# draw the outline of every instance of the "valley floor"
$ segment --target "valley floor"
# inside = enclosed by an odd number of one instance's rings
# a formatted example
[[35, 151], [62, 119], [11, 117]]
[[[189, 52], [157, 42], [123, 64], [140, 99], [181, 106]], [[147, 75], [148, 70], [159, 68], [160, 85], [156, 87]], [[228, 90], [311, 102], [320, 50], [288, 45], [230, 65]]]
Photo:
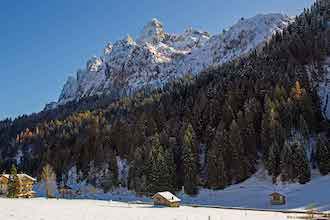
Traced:
[[[179, 208], [156, 207], [152, 205], [142, 204], [136, 204], [135, 201], [139, 201], [151, 202], [146, 198], [137, 197], [131, 192], [116, 192], [105, 194], [94, 194], [87, 199], [64, 200], [39, 198], [31, 199], [14, 199], [0, 198], [0, 219], [13, 220], [73, 220], [77, 219], [82, 220], [147, 220], [235, 220], [243, 219], [252, 220], [282, 220], [290, 218], [303, 217], [302, 214], [277, 212], [281, 210], [293, 210], [306, 211], [306, 207], [312, 205], [321, 211], [330, 211], [330, 176], [321, 176], [314, 171], [311, 183], [303, 185], [297, 184], [287, 184], [273, 185], [269, 176], [265, 175], [265, 171], [259, 170], [256, 174], [243, 183], [235, 185], [220, 191], [202, 190], [198, 196], [194, 197], [190, 197], [182, 193], [178, 195], [182, 200], [185, 205]], [[269, 200], [269, 193], [276, 191], [283, 193], [287, 196], [287, 204], [282, 206], [271, 206]], [[278, 210], [276, 211], [260, 211], [233, 209], [202, 207], [191, 207], [186, 204], [210, 205], [217, 206]]]
[[[235, 207], [250, 208], [265, 209], [288, 210], [296, 210], [305, 211], [308, 207], [312, 206], [321, 211], [330, 211], [330, 175], [326, 176], [322, 176], [315, 170], [312, 171], [312, 179], [309, 183], [305, 184], [290, 183], [274, 185], [270, 177], [266, 175], [264, 170], [259, 170], [257, 173], [247, 180], [245, 182], [231, 186], [223, 190], [214, 191], [205, 189], [201, 190], [198, 196], [192, 197], [183, 194], [179, 194], [179, 197], [183, 200], [185, 204], [193, 204], [216, 205], [228, 207]], [[279, 205], [274, 206], [270, 205], [270, 201], [269, 194], [274, 192], [278, 192], [285, 195], [287, 199], [286, 205], [278, 206]]]
[[[312, 179], [309, 183], [305, 184], [290, 183], [274, 185], [272, 182], [271, 177], [267, 175], [265, 169], [260, 169], [257, 173], [247, 180], [239, 184], [233, 185], [223, 190], [219, 190], [215, 191], [206, 189], [201, 189], [198, 195], [193, 197], [187, 195], [183, 193], [178, 193], [178, 197], [181, 199], [183, 204], [205, 205], [225, 207], [233, 207], [259, 209], [284, 210], [306, 211], [306, 208], [313, 206], [315, 208], [320, 211], [330, 211], [330, 175], [326, 176], [322, 176], [315, 170], [312, 171]], [[86, 199], [127, 202], [127, 201], [134, 202], [136, 201], [151, 202], [151, 200], [145, 197], [138, 197], [132, 192], [122, 189], [118, 189], [111, 193], [96, 193], [86, 194], [80, 198], [82, 199]], [[278, 206], [271, 205], [269, 194], [274, 192], [278, 192], [284, 194], [288, 202], [284, 205]]]
[[118, 202], [112, 202], [96, 200], [63, 200], [38, 198], [34, 199], [12, 199], [0, 198], [0, 219], [13, 220], [80, 220], [156, 220], [228, 220], [237, 220], [241, 219], [252, 220], [284, 220], [290, 217], [302, 216], [302, 214], [287, 214], [275, 212], [250, 211], [234, 210], [207, 208], [194, 208], [185, 206], [178, 208], [173, 208], [157, 207], [150, 205], [140, 205]]

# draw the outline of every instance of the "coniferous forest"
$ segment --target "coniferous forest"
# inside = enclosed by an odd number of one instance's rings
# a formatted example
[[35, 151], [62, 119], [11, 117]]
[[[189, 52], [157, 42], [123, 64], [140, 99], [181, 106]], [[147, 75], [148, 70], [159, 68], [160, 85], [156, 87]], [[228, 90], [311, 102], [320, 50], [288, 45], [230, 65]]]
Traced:
[[[53, 167], [57, 177], [57, 182], [66, 182], [69, 169], [75, 166], [79, 172], [81, 180], [85, 179], [90, 183], [107, 191], [119, 186], [125, 186], [141, 195], [168, 190], [174, 192], [183, 188], [187, 194], [195, 195], [199, 188], [221, 189], [249, 178], [262, 164], [275, 181], [284, 181], [306, 183], [311, 180], [311, 169], [319, 169], [322, 175], [330, 174], [330, 125], [324, 114], [318, 94], [318, 83], [324, 75], [323, 62], [330, 54], [330, 9], [327, 0], [320, 0], [300, 15], [282, 32], [276, 33], [266, 45], [248, 55], [223, 65], [211, 67], [195, 77], [188, 75], [184, 78], [167, 84], [163, 88], [152, 91], [142, 90], [133, 96], [115, 99], [104, 96], [90, 97], [49, 110], [27, 116], [22, 116], [13, 120], [9, 119], [0, 122], [0, 170], [9, 171], [12, 164], [34, 176], [39, 176], [43, 167], [48, 163]], [[122, 180], [118, 172], [118, 159], [127, 160], [129, 167], [127, 180]], [[18, 154], [22, 155], [20, 161], [15, 160]]]

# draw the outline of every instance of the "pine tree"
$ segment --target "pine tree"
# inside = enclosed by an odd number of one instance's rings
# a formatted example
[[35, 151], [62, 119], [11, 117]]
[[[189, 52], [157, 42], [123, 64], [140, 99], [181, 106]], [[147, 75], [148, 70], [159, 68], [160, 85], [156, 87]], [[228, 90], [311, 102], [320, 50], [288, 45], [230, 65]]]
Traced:
[[298, 145], [297, 149], [299, 157], [299, 159], [297, 162], [298, 175], [298, 179], [299, 183], [304, 184], [310, 181], [311, 177], [311, 173], [310, 166], [307, 156], [306, 152], [303, 147], [302, 145]]
[[280, 147], [277, 141], [274, 141], [270, 147], [269, 149], [268, 156], [266, 163], [266, 167], [270, 176], [271, 174], [273, 177], [273, 182], [277, 181], [276, 180], [276, 178], [280, 173]]
[[281, 154], [280, 166], [281, 172], [281, 180], [284, 182], [289, 181], [291, 176], [292, 176], [292, 171], [289, 167], [289, 164], [292, 159], [291, 156], [292, 156], [291, 149], [290, 145], [286, 142], [285, 143], [282, 149]]
[[304, 138], [308, 138], [309, 136], [309, 129], [307, 124], [303, 116], [301, 115], [300, 114], [299, 125], [299, 129], [301, 133], [304, 137]]
[[190, 194], [188, 195], [193, 195], [197, 194], [198, 190], [198, 171], [196, 155], [194, 154], [193, 149], [195, 148], [193, 139], [194, 133], [192, 126], [189, 124], [186, 129], [184, 134], [183, 143], [183, 151], [182, 156], [184, 175], [184, 187], [185, 193]]
[[[174, 162], [171, 158], [172, 157], [173, 158], [168, 151], [163, 149], [165, 148], [160, 144], [160, 139], [158, 134], [156, 134], [156, 135], [152, 137], [152, 141], [151, 142], [152, 146], [151, 155], [151, 166], [150, 168], [151, 170], [149, 178], [149, 182], [148, 191], [151, 193], [155, 193], [161, 191], [173, 191], [173, 182], [174, 178], [173, 173], [173, 168], [174, 164], [169, 164]], [[171, 161], [166, 161], [169, 160]]]
[[169, 172], [173, 169], [170, 169], [170, 164], [167, 163], [170, 161], [166, 161], [166, 159], [168, 152], [165, 151], [163, 146], [162, 146], [157, 159], [158, 169], [157, 168], [159, 176], [157, 184], [158, 191], [173, 191], [173, 175]]
[[148, 184], [148, 191], [151, 193], [155, 193], [159, 191], [160, 179], [160, 172], [161, 172], [160, 168], [160, 164], [158, 164], [158, 162], [162, 153], [162, 148], [160, 144], [159, 137], [157, 134], [155, 136], [151, 138], [151, 147], [150, 166], [150, 172]]
[[147, 184], [147, 180], [149, 175], [150, 170], [149, 163], [149, 157], [147, 160], [144, 154], [144, 148], [145, 146], [141, 147], [137, 147], [134, 153], [134, 159], [131, 163], [129, 168], [128, 185], [129, 189], [133, 190], [137, 193], [142, 195], [143, 194], [148, 190]]
[[228, 101], [224, 103], [223, 106], [222, 110], [223, 120], [225, 127], [226, 128], [228, 128], [234, 117], [234, 113], [232, 108], [230, 104], [228, 102]]
[[165, 149], [165, 162], [167, 165], [168, 180], [169, 191], [174, 192], [176, 187], [176, 168], [174, 158], [174, 154], [172, 149], [170, 147], [169, 149]]
[[317, 162], [320, 172], [322, 175], [326, 175], [330, 173], [330, 146], [329, 142], [325, 136], [321, 135], [318, 137], [316, 153], [316, 158]]
[[281, 155], [281, 163], [282, 181], [297, 181], [302, 184], [306, 183], [310, 181], [311, 175], [310, 166], [309, 162], [307, 158], [307, 155], [302, 144], [298, 142], [294, 142], [290, 143], [286, 142], [283, 148]]
[[21, 191], [22, 184], [20, 179], [19, 178], [17, 174], [17, 170], [15, 165], [13, 164], [11, 168], [10, 173], [8, 187], [8, 195], [6, 195], [10, 198], [17, 198], [19, 195]]
[[226, 173], [224, 156], [225, 146], [224, 141], [225, 143], [224, 136], [224, 127], [221, 121], [218, 127], [217, 131], [211, 146], [208, 151], [207, 157], [208, 165], [208, 180], [207, 182], [209, 187], [213, 189], [224, 189], [227, 184], [227, 178]]
[[228, 140], [229, 140], [231, 164], [227, 166], [231, 167], [231, 176], [236, 182], [240, 182], [247, 178], [249, 174], [249, 169], [251, 166], [249, 163], [248, 159], [245, 155], [245, 148], [244, 150], [242, 135], [241, 130], [235, 120], [234, 119], [230, 127]]

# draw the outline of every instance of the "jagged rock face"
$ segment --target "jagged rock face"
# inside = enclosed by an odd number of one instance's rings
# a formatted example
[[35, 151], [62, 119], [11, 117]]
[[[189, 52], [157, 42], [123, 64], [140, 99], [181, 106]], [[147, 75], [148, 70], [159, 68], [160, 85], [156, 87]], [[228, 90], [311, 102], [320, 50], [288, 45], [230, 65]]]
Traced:
[[167, 35], [164, 30], [162, 23], [160, 22], [156, 19], [152, 19], [152, 21], [150, 22], [144, 27], [138, 42], [145, 43], [157, 43], [161, 42], [165, 39]]
[[145, 26], [140, 36], [136, 41], [129, 36], [112, 44], [106, 45], [103, 55], [100, 58], [94, 57], [88, 61], [85, 69], [77, 71], [77, 78], [70, 77], [64, 87], [59, 99], [58, 104], [63, 104], [69, 101], [78, 100], [83, 97], [101, 94], [107, 94], [115, 97], [119, 97], [132, 94], [141, 88], [148, 87], [154, 88], [163, 86], [167, 82], [181, 77], [187, 74], [197, 74], [207, 67], [214, 65], [219, 65], [245, 54], [246, 54], [260, 46], [276, 32], [281, 30], [287, 26], [291, 20], [289, 17], [279, 14], [271, 14], [267, 15], [258, 15], [252, 18], [241, 20], [227, 31], [221, 34], [212, 36], [209, 33], [196, 30], [190, 28], [181, 34], [170, 34], [166, 33], [163, 26], [158, 20], [154, 19]]
[[64, 86], [62, 90], [62, 92], [59, 99], [61, 102], [61, 100], [70, 101], [74, 99], [77, 93], [78, 87], [78, 82], [74, 77], [70, 76]]

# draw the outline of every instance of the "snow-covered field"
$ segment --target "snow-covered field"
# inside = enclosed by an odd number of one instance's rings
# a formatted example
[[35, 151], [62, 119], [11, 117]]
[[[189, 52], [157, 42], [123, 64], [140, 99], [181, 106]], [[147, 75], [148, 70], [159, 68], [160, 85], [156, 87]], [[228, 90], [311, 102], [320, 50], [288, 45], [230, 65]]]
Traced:
[[[326, 176], [321, 176], [317, 170], [312, 170], [312, 181], [303, 185], [295, 183], [281, 183], [277, 185], [272, 184], [271, 177], [267, 175], [264, 169], [260, 167], [259, 171], [246, 181], [239, 184], [233, 185], [223, 190], [216, 191], [205, 189], [201, 189], [198, 195], [193, 197], [187, 195], [183, 193], [178, 193], [178, 196], [184, 204], [190, 204], [207, 205], [229, 207], [251, 208], [262, 209], [291, 210], [303, 210], [312, 205], [320, 211], [330, 211], [330, 175]], [[87, 186], [82, 183], [78, 184], [73, 180], [69, 182], [71, 187], [82, 192], [80, 199], [85, 199], [126, 202], [134, 202], [138, 201], [147, 202], [151, 202], [150, 198], [136, 196], [134, 192], [127, 191], [127, 189], [121, 188], [109, 193], [104, 193], [100, 190], [89, 190], [90, 186]], [[278, 192], [284, 194], [287, 198], [287, 204], [280, 206], [271, 206], [269, 195], [274, 192]], [[40, 190], [36, 189], [39, 196], [43, 196]]]
[[[330, 175], [326, 176], [322, 176], [315, 170], [312, 171], [312, 181], [306, 184], [289, 183], [283, 184], [273, 185], [270, 177], [266, 175], [264, 170], [261, 169], [254, 175], [243, 183], [234, 185], [229, 187], [224, 190], [214, 191], [205, 189], [201, 190], [199, 195], [195, 197], [190, 197], [186, 195], [182, 194], [178, 196], [186, 203], [210, 205], [216, 205], [230, 207], [239, 207], [265, 209], [290, 210], [303, 210], [312, 205], [320, 211], [330, 211]], [[269, 194], [275, 192], [283, 193], [287, 198], [287, 204], [282, 206], [274, 206], [270, 205]]]
[[34, 199], [6, 199], [4, 198], [0, 200], [0, 219], [9, 220], [238, 220], [242, 219], [251, 220], [283, 220], [290, 216], [299, 216], [296, 214], [288, 214], [272, 212], [248, 211], [231, 210], [207, 208], [199, 208], [185, 207], [175, 208], [155, 207], [151, 205], [135, 205], [126, 203], [91, 200], [63, 200], [38, 198]]
[[[185, 206], [178, 208], [155, 207], [151, 205], [139, 204], [132, 204], [136, 201], [141, 201], [150, 202], [150, 199], [135, 196], [132, 192], [122, 189], [114, 192], [105, 194], [99, 192], [84, 196], [80, 199], [72, 200], [36, 198], [34, 199], [12, 199], [0, 198], [0, 220], [4, 219], [13, 220], [29, 219], [34, 220], [73, 220], [77, 219], [82, 220], [94, 219], [121, 220], [209, 220], [234, 220], [238, 219], [265, 220], [282, 220], [295, 217], [303, 214], [288, 214], [280, 212], [250, 211], [230, 209], [210, 208], [196, 208]], [[303, 185], [299, 184], [285, 184], [273, 185], [269, 176], [265, 174], [264, 170], [260, 169], [256, 174], [243, 183], [235, 185], [219, 191], [201, 190], [198, 196], [192, 197], [186, 195], [182, 193], [178, 194], [184, 204], [194, 204], [233, 207], [262, 209], [285, 210], [304, 210], [312, 204], [320, 211], [330, 211], [330, 176], [321, 176], [314, 170], [311, 182]], [[269, 194], [275, 191], [280, 192], [287, 196], [287, 204], [282, 206], [270, 206]]]

